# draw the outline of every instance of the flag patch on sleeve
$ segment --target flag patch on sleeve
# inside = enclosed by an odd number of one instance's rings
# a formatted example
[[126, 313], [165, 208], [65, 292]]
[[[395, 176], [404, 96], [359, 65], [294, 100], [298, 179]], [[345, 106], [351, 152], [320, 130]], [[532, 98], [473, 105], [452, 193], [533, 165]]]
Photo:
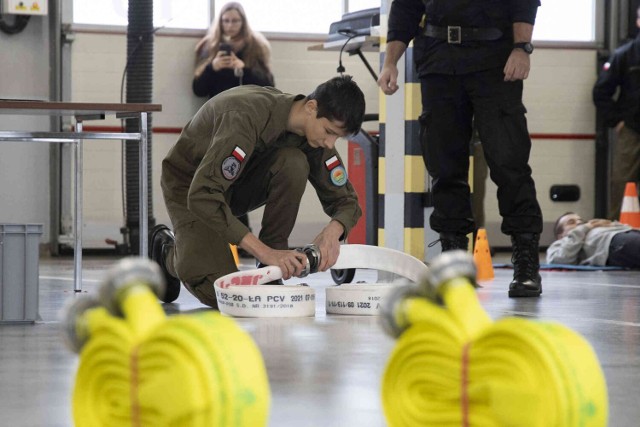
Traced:
[[325, 161], [326, 168], [330, 171], [336, 167], [340, 165], [340, 161], [338, 159], [336, 155], [332, 156], [332, 157]]
[[232, 152], [222, 163], [221, 167], [224, 178], [228, 180], [234, 180], [238, 175], [240, 171], [241, 164], [246, 157], [246, 153], [237, 145]]
[[246, 153], [238, 146], [236, 146], [233, 151], [232, 154], [238, 161], [242, 162], [246, 156]]

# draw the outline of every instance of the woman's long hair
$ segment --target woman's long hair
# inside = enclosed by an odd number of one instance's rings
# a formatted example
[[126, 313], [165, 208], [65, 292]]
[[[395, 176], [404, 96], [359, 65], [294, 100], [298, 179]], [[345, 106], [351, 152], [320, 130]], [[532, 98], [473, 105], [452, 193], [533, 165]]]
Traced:
[[[246, 16], [244, 9], [240, 3], [234, 2], [229, 2], [222, 7], [218, 16], [212, 23], [206, 35], [200, 40], [196, 46], [196, 59], [197, 63], [195, 75], [199, 76], [208, 63], [210, 63], [220, 50], [220, 45], [225, 42], [230, 43], [233, 47], [235, 52], [243, 51], [243, 59], [245, 66], [255, 72], [264, 74], [266, 76], [271, 76], [270, 65], [270, 59], [271, 49], [268, 41], [261, 33], [252, 31]], [[236, 10], [239, 14], [242, 20], [242, 26], [239, 34], [235, 40], [226, 40], [222, 31], [222, 18], [224, 14], [231, 10]]]

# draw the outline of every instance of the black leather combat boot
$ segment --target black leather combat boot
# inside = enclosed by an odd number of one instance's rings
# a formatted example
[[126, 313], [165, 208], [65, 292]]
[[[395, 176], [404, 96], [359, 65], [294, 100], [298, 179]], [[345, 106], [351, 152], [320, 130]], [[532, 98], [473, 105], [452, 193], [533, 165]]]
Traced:
[[468, 237], [462, 234], [448, 233], [440, 233], [440, 240], [443, 253], [444, 252], [454, 250], [461, 250], [468, 251]]
[[512, 235], [511, 239], [513, 247], [512, 262], [514, 266], [514, 278], [509, 287], [509, 297], [537, 297], [542, 293], [541, 278], [539, 271], [539, 235], [531, 233]]
[[179, 296], [181, 283], [179, 279], [171, 275], [166, 268], [166, 257], [171, 245], [175, 245], [175, 239], [174, 235], [168, 227], [162, 224], [158, 224], [150, 231], [149, 244], [149, 258], [154, 261], [160, 266], [166, 281], [166, 292], [158, 298], [165, 303], [170, 303], [176, 300]]

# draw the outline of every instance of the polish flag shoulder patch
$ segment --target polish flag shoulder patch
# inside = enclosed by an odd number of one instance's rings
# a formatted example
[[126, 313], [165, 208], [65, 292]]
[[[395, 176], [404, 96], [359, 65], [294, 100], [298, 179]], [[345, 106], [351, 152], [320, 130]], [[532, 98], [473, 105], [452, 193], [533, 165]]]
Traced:
[[610, 64], [611, 66], [610, 62], [607, 62], [603, 64], [603, 69], [604, 71], [608, 71], [610, 68]]
[[336, 167], [340, 165], [340, 162], [336, 155], [333, 156], [325, 161], [326, 168], [330, 171]]
[[232, 154], [237, 160], [241, 162], [245, 159], [246, 155], [246, 153], [238, 146], [236, 146], [233, 151]]
[[240, 171], [241, 165], [247, 154], [237, 145], [232, 152], [228, 157], [224, 159], [221, 166], [222, 174], [224, 178], [230, 181], [235, 180], [238, 175]]

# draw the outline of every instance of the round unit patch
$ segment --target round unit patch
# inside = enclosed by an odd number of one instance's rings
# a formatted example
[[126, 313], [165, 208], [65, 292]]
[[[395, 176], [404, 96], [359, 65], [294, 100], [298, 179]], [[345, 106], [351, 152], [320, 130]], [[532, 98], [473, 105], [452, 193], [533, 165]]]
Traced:
[[221, 169], [223, 175], [225, 179], [230, 180], [234, 180], [237, 176], [240, 170], [240, 161], [233, 156], [228, 156], [222, 163]]
[[330, 172], [330, 175], [332, 183], [337, 186], [343, 186], [346, 184], [348, 177], [345, 168], [341, 165], [334, 167]]

